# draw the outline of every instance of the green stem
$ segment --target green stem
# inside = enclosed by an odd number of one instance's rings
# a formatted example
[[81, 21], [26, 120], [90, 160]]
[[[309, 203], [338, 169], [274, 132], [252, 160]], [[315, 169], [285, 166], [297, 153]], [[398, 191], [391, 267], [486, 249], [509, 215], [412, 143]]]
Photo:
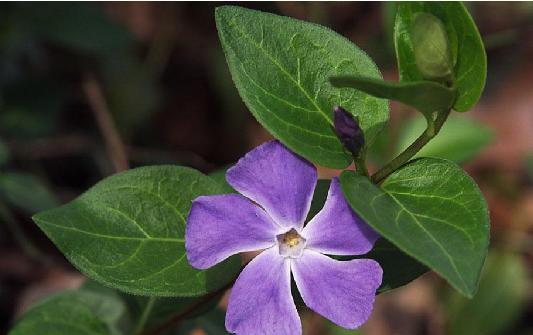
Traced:
[[442, 126], [447, 119], [452, 109], [440, 112], [435, 120], [428, 119], [428, 124], [426, 130], [407, 148], [390, 162], [374, 174], [371, 178], [374, 183], [378, 184], [401, 166], [407, 162], [423, 147], [434, 137], [438, 134]]
[[366, 164], [366, 148], [361, 149], [364, 150], [357, 156], [353, 156], [356, 167], [356, 172], [360, 175], [368, 177], [369, 175], [368, 170]]
[[142, 334], [147, 321], [150, 314], [151, 313], [157, 298], [152, 296], [149, 299], [139, 319], [135, 328], [134, 334], [139, 335], [137, 334]]

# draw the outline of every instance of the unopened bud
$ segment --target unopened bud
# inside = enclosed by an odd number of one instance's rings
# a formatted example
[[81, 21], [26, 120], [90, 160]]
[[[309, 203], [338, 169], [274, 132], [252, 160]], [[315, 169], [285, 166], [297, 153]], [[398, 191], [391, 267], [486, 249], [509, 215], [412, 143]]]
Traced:
[[355, 118], [348, 112], [340, 106], [336, 106], [334, 109], [334, 125], [335, 131], [338, 137], [343, 144], [354, 156], [358, 156], [365, 143], [364, 139], [364, 135], [362, 129], [360, 128], [358, 120]]
[[416, 65], [425, 78], [430, 79], [446, 78], [451, 76], [453, 69], [451, 53], [446, 29], [440, 19], [428, 13], [418, 13], [413, 20], [411, 28], [411, 37]]

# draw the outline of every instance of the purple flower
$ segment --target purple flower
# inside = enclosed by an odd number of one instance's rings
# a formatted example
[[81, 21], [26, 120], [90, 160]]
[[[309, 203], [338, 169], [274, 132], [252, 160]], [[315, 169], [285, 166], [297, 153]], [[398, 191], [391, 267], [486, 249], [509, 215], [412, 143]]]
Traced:
[[360, 255], [370, 251], [378, 235], [353, 212], [345, 200], [337, 178], [332, 180], [327, 199], [323, 209], [304, 227], [304, 221], [308, 213], [317, 179], [317, 172], [313, 165], [290, 151], [278, 141], [271, 141], [262, 145], [245, 155], [226, 175], [227, 180], [240, 194], [201, 196], [194, 200], [187, 222], [186, 231], [186, 247], [188, 259], [191, 265], [200, 269], [208, 268], [237, 253], [265, 249], [243, 269], [236, 281], [230, 296], [226, 318], [226, 328], [231, 332], [241, 335], [267, 334], [290, 335], [301, 334], [301, 324], [291, 293], [291, 272], [303, 299], [307, 306], [340, 326], [347, 328], [357, 328], [366, 321], [372, 310], [376, 290], [381, 284], [382, 270], [378, 263], [369, 259], [342, 261], [335, 260], [325, 255]]

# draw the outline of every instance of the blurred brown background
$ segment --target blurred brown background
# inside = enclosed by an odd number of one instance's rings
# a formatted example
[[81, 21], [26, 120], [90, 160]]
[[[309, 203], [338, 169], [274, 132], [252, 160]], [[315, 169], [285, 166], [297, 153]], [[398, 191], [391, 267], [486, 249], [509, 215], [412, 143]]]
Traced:
[[[209, 173], [234, 162], [249, 149], [270, 138], [269, 134], [256, 122], [241, 101], [232, 83], [219, 43], [214, 22], [214, 8], [223, 3], [5, 3], [0, 5], [0, 194], [4, 195], [0, 203], [0, 333], [6, 332], [14, 320], [35, 300], [62, 289], [79, 286], [84, 279], [64, 258], [30, 220], [33, 213], [71, 200], [99, 180], [121, 168], [155, 164], [181, 164]], [[533, 311], [530, 269], [533, 256], [533, 3], [493, 2], [467, 4], [482, 34], [488, 53], [488, 81], [482, 99], [469, 116], [492, 130], [492, 140], [476, 158], [465, 163], [465, 168], [479, 184], [489, 203], [492, 223], [491, 250], [478, 296], [470, 302], [458, 296], [435, 274], [427, 274], [409, 285], [378, 297], [375, 312], [359, 334], [533, 334]], [[395, 5], [390, 3], [314, 3], [271, 2], [238, 4], [326, 25], [353, 41], [373, 58], [387, 79], [397, 79], [392, 37]], [[393, 103], [391, 125], [375, 149], [374, 168], [390, 155], [403, 126], [415, 113]], [[333, 327], [318, 316], [307, 312], [303, 320], [306, 334], [353, 334]], [[333, 176], [337, 171], [320, 169], [323, 178]], [[119, 156], [122, 145], [127, 157]]]

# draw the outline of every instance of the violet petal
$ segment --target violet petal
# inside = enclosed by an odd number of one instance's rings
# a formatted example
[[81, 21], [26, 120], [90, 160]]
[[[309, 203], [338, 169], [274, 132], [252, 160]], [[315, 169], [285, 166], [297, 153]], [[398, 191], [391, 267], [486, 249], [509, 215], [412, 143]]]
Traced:
[[194, 267], [202, 269], [209, 268], [234, 254], [246, 251], [252, 251], [267, 248], [276, 243], [276, 235], [281, 228], [272, 221], [265, 211], [243, 196], [236, 194], [228, 194], [225, 195], [201, 196], [194, 200], [187, 220], [186, 231], [186, 250], [189, 263]]
[[249, 152], [234, 166], [227, 171], [226, 178], [229, 184], [234, 187], [237, 191], [261, 205], [278, 224], [286, 228], [301, 227], [309, 210], [317, 178], [316, 168], [309, 162], [293, 153], [278, 141], [270, 141]]
[[376, 290], [380, 285], [382, 280], [382, 270], [378, 263], [373, 260], [365, 259], [359, 259], [347, 261], [338, 261], [311, 250], [305, 250], [303, 257], [292, 260], [292, 270], [295, 281], [304, 301], [308, 307], [340, 326], [350, 329], [354, 329], [365, 323], [372, 311], [375, 298]]
[[351, 208], [345, 199], [338, 178], [334, 177], [331, 181], [330, 187], [326, 201], [323, 208], [306, 226], [301, 233], [307, 240], [307, 246], [322, 253], [334, 255], [357, 255], [364, 254], [371, 250], [379, 235], [356, 214]]
[[281, 334], [301, 335], [302, 331], [301, 324], [291, 293], [290, 284], [290, 262], [288, 258], [284, 258], [279, 255], [277, 248], [271, 248], [261, 253], [248, 264], [239, 276], [230, 294], [226, 318], [226, 327], [228, 331], [238, 335]]

